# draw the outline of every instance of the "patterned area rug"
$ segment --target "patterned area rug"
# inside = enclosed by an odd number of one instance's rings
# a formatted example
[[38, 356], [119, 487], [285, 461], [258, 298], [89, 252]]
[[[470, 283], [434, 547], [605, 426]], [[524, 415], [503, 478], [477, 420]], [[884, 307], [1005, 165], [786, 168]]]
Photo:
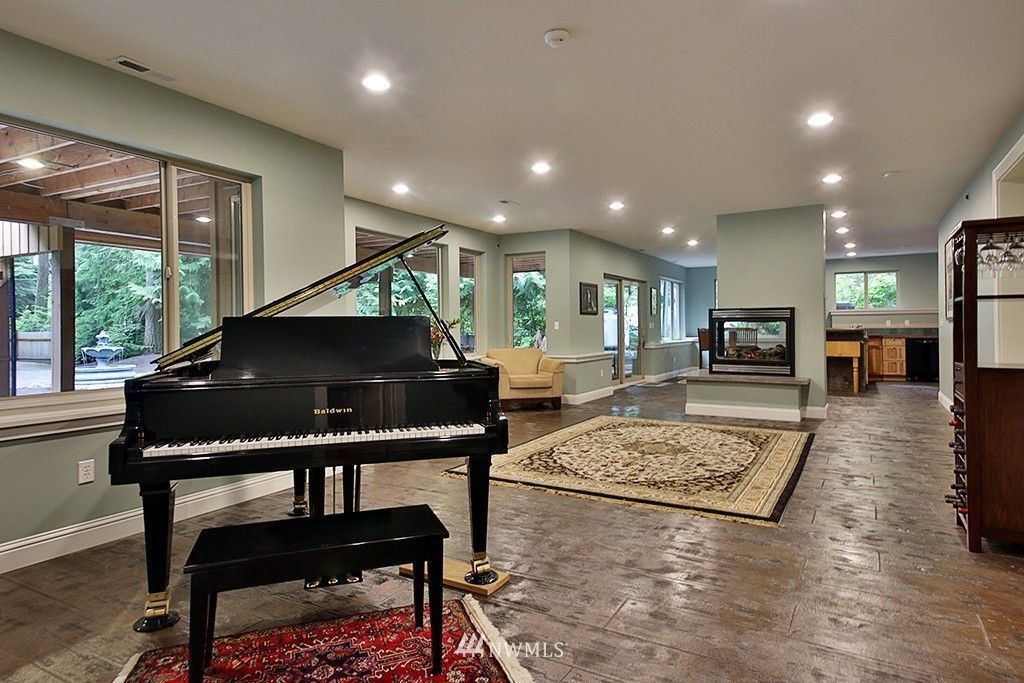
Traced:
[[[571, 495], [660, 508], [675, 508], [699, 514], [764, 524], [777, 523], [799, 477], [814, 434], [799, 431], [602, 416], [560, 430], [513, 448], [507, 455], [495, 457], [491, 472], [492, 481], [538, 488]], [[454, 474], [465, 474], [464, 466], [448, 470]]]
[[[212, 664], [205, 672], [205, 683], [291, 683], [302, 681], [325, 683], [372, 681], [399, 683], [424, 680], [466, 683], [529, 683], [534, 679], [510, 654], [511, 650], [474, 600], [468, 596], [462, 600], [449, 600], [444, 603], [443, 675], [430, 677], [430, 628], [415, 629], [412, 606], [357, 615], [341, 619], [275, 628], [222, 637], [215, 640]], [[146, 651], [134, 657], [114, 683], [185, 683], [188, 677], [187, 644]], [[429, 623], [429, 608], [426, 608], [425, 623]], [[489, 647], [481, 646], [481, 636]]]

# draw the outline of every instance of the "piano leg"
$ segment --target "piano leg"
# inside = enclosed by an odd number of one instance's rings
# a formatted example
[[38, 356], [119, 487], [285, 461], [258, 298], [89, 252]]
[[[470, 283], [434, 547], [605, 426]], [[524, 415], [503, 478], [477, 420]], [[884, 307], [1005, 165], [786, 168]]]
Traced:
[[309, 516], [323, 516], [325, 513], [325, 468], [311, 468], [309, 471], [309, 482], [308, 486], [309, 494]]
[[[309, 473], [308, 489], [309, 493], [309, 517], [325, 516], [325, 479], [326, 473], [325, 468], [310, 468]], [[329, 577], [306, 578], [304, 585], [305, 589], [312, 589], [328, 585], [330, 581]]]
[[343, 465], [343, 513], [348, 514], [358, 510], [356, 503], [356, 471], [358, 466], [354, 465]]
[[143, 500], [143, 507], [148, 590], [144, 616], [132, 624], [135, 632], [152, 632], [173, 626], [180, 618], [178, 612], [170, 609], [169, 581], [172, 531], [174, 506], [174, 489], [168, 481], [155, 484], [140, 484], [140, 493]]
[[482, 456], [472, 456], [468, 458], [467, 475], [470, 515], [472, 553], [471, 570], [465, 576], [465, 582], [478, 585], [494, 583], [498, 578], [498, 574], [490, 568], [488, 556], [486, 552], [489, 491], [489, 474], [491, 462], [490, 454]]
[[293, 485], [294, 495], [293, 510], [287, 514], [290, 516], [304, 516], [308, 514], [308, 508], [306, 492], [306, 470], [295, 470], [293, 473]]

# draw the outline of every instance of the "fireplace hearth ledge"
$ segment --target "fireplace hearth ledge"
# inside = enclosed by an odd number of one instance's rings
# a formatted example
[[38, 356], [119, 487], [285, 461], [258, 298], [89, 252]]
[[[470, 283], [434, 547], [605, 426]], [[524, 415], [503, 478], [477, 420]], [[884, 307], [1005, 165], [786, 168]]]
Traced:
[[827, 407], [807, 406], [807, 400], [811, 378], [774, 375], [742, 374], [718, 374], [703, 370], [683, 377], [687, 383], [686, 400], [683, 410], [685, 415], [797, 422], [807, 419], [826, 419]]

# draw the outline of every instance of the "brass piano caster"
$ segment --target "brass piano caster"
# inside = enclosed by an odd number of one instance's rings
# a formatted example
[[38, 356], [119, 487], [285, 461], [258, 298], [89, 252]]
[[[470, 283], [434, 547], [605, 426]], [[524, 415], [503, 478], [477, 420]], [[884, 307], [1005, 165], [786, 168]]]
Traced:
[[178, 612], [170, 609], [169, 591], [150, 593], [147, 597], [144, 616], [133, 623], [133, 630], [137, 632], [148, 633], [165, 629], [175, 625], [181, 619]]
[[485, 553], [474, 553], [470, 571], [466, 573], [464, 578], [467, 583], [475, 585], [485, 585], [493, 583], [499, 579], [498, 574], [489, 567], [489, 559]]
[[293, 507], [293, 509], [287, 513], [288, 516], [293, 517], [301, 517], [308, 516], [308, 507], [306, 504], [298, 505], [298, 504]]

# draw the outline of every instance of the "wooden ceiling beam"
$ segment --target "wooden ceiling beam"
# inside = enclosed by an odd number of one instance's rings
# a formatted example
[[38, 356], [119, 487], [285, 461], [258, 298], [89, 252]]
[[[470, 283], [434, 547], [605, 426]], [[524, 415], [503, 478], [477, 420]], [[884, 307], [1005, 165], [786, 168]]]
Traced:
[[[181, 203], [199, 200], [206, 200], [206, 207], [209, 207], [210, 185], [209, 180], [200, 184], [188, 186], [179, 185], [177, 194], [179, 202], [179, 213], [184, 213], [181, 207]], [[131, 210], [158, 208], [162, 205], [161, 192], [157, 191], [126, 199], [124, 208]]]
[[[5, 220], [47, 224], [53, 216], [82, 220], [89, 230], [141, 238], [160, 239], [162, 234], [162, 218], [157, 214], [126, 210], [118, 208], [27, 194], [8, 190], [0, 190], [0, 220]], [[201, 245], [210, 243], [211, 226], [182, 216], [178, 221], [180, 241]]]
[[[159, 192], [160, 188], [159, 178], [148, 179], [147, 184], [141, 184], [134, 188], [110, 191], [83, 197], [84, 201], [91, 203], [100, 203], [118, 200], [123, 200], [148, 194]], [[184, 179], [179, 174], [178, 190], [204, 184], [210, 182], [208, 177], [194, 175]], [[61, 198], [75, 198], [77, 197], [65, 196]]]
[[73, 191], [69, 191], [58, 195], [60, 199], [69, 200], [82, 200], [92, 196], [98, 193], [131, 189], [153, 184], [155, 182], [159, 182], [159, 171], [146, 175], [133, 177], [120, 181], [116, 181], [100, 187], [92, 187]]
[[43, 169], [23, 169], [16, 167], [13, 173], [0, 175], [0, 188], [23, 184], [38, 188], [44, 180], [90, 169], [95, 169], [128, 158], [125, 154], [88, 145], [77, 144], [46, 154], [40, 155], [40, 160], [47, 164]]
[[209, 198], [203, 198], [184, 201], [179, 201], [178, 208], [178, 216], [186, 216], [195, 213], [199, 213], [208, 214], [210, 210], [210, 202]]
[[76, 144], [75, 142], [50, 135], [13, 127], [5, 127], [0, 132], [0, 164], [6, 163], [27, 157]]
[[159, 175], [159, 163], [140, 157], [126, 157], [98, 167], [78, 170], [55, 177], [42, 180], [38, 185], [42, 196], [65, 195], [82, 191], [91, 190], [95, 193], [110, 191], [125, 183]]

